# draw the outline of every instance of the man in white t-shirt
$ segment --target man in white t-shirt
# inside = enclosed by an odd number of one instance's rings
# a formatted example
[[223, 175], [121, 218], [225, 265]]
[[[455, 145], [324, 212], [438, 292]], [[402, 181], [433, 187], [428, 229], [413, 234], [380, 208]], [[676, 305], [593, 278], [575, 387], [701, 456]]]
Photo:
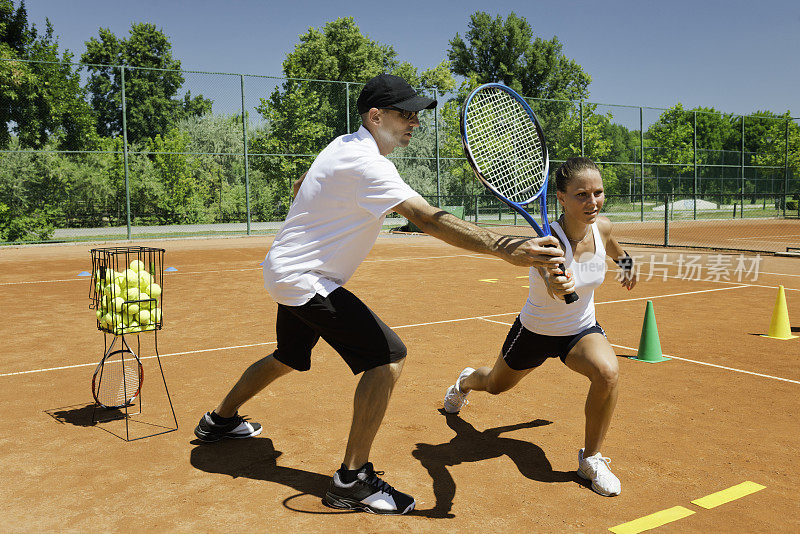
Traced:
[[305, 175], [294, 184], [296, 197], [266, 257], [263, 270], [265, 287], [277, 304], [277, 350], [251, 365], [215, 410], [204, 415], [194, 433], [203, 441], [256, 436], [262, 427], [238, 416], [238, 408], [277, 378], [294, 370], [303, 371], [310, 369], [311, 350], [321, 337], [340, 354], [355, 375], [363, 373], [355, 393], [353, 420], [342, 465], [335, 473], [323, 502], [330, 507], [384, 514], [404, 514], [414, 509], [415, 501], [411, 496], [398, 491], [379, 478], [367, 457], [406, 357], [406, 347], [397, 335], [363, 302], [343, 287], [370, 251], [380, 231], [386, 214], [395, 210], [429, 234], [461, 248], [494, 255], [519, 266], [540, 266], [552, 272], [556, 294], [568, 293], [573, 283], [559, 273], [558, 264], [565, 261], [557, 240], [552, 237], [532, 239], [508, 238], [471, 224], [430, 205], [401, 179], [393, 163], [385, 157], [395, 149], [409, 144], [421, 110], [434, 108], [438, 102], [416, 93], [404, 79], [383, 73], [367, 82], [357, 102], [363, 125], [354, 133], [335, 138], [317, 157]]

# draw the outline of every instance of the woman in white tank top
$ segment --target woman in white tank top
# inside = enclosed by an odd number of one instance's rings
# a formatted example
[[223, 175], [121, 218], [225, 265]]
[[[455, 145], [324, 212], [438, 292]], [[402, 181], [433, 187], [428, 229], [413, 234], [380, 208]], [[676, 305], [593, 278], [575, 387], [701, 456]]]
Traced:
[[606, 254], [626, 269], [620, 283], [629, 290], [635, 286], [637, 279], [630, 258], [612, 236], [612, 223], [599, 215], [604, 202], [604, 188], [599, 168], [588, 158], [570, 158], [556, 172], [556, 195], [564, 213], [551, 227], [565, 251], [565, 265], [580, 299], [567, 305], [562, 298], [565, 285], [563, 277], [551, 281], [543, 271], [531, 270], [529, 276], [529, 297], [508, 334], [500, 355], [493, 367], [466, 368], [445, 394], [444, 410], [454, 414], [467, 404], [466, 396], [472, 390], [499, 394], [512, 388], [532, 370], [551, 357], [558, 357], [571, 369], [589, 378], [591, 383], [585, 405], [585, 428], [584, 447], [579, 450], [578, 475], [590, 481], [594, 490], [602, 495], [612, 496], [621, 492], [620, 480], [608, 469], [609, 459], [602, 456], [600, 450], [611, 421], [617, 398], [618, 386], [618, 365], [616, 355], [595, 317], [594, 291], [604, 280], [606, 273]]

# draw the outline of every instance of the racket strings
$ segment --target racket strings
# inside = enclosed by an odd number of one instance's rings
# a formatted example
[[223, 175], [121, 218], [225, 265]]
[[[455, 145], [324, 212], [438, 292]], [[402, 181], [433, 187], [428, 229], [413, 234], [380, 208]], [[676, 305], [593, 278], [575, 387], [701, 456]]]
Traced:
[[519, 102], [506, 92], [496, 88], [486, 88], [475, 95], [468, 107], [465, 118], [472, 158], [486, 180], [502, 195], [515, 202], [524, 203], [530, 200], [541, 187], [545, 179], [544, 149], [541, 138], [534, 123]]
[[130, 403], [138, 394], [140, 386], [140, 364], [130, 355], [119, 360], [104, 361], [99, 370], [96, 385], [97, 389], [96, 394], [97, 400], [101, 405], [109, 407], [119, 407]]

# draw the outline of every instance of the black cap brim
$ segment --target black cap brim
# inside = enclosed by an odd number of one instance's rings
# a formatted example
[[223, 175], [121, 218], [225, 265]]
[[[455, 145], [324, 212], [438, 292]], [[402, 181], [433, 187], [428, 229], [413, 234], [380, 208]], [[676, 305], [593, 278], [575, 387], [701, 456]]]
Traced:
[[417, 95], [399, 103], [392, 104], [393, 107], [408, 111], [417, 112], [426, 109], [434, 109], [437, 105], [437, 100], [432, 99], [421, 95]]

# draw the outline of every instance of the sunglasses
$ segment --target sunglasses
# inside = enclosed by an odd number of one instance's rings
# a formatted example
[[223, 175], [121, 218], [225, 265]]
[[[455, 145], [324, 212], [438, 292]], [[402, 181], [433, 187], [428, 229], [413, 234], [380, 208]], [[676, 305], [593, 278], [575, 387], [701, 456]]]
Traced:
[[415, 118], [418, 118], [418, 112], [403, 110], [396, 107], [385, 107], [379, 109], [385, 109], [397, 111], [401, 117], [405, 120], [409, 121]]

